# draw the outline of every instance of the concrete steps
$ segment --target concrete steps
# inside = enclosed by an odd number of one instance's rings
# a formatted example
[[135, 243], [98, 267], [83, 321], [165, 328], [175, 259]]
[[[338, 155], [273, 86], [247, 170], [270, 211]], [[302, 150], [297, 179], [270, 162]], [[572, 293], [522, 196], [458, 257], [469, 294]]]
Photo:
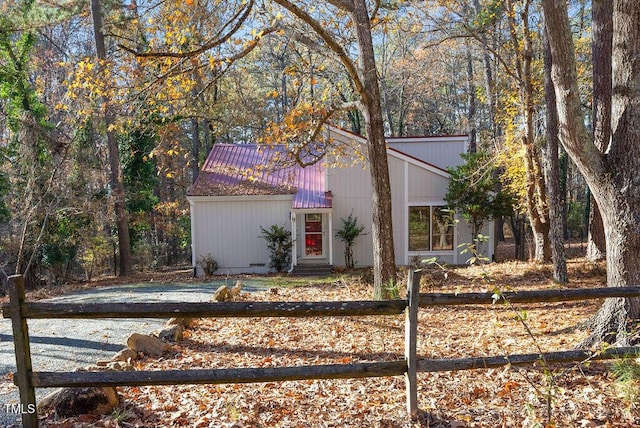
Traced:
[[330, 276], [333, 272], [333, 266], [328, 264], [297, 264], [294, 268], [292, 275], [299, 276]]

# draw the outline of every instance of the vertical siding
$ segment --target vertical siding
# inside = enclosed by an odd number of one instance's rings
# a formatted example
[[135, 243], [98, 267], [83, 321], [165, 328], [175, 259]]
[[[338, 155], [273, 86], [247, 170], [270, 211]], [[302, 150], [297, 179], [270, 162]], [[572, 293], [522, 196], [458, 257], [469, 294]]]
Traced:
[[260, 238], [261, 232], [259, 227], [268, 227], [274, 224], [290, 229], [290, 220], [291, 198], [280, 200], [267, 199], [262, 197], [252, 200], [241, 198], [237, 200], [213, 201], [199, 201], [194, 198], [192, 221], [197, 234], [194, 238], [194, 255], [195, 259], [210, 252], [218, 262], [220, 273], [233, 273], [265, 270], [251, 264], [264, 264], [268, 266], [269, 254], [265, 240]]
[[391, 186], [392, 210], [393, 225], [394, 245], [395, 260], [398, 265], [406, 265], [406, 226], [405, 221], [406, 199], [406, 168], [411, 166], [407, 162], [389, 155], [389, 170]]
[[[342, 226], [341, 218], [347, 218], [351, 212], [358, 218], [358, 223], [365, 226], [364, 234], [357, 238], [353, 250], [354, 260], [358, 266], [371, 266], [373, 262], [373, 249], [371, 233], [371, 186], [369, 170], [360, 164], [350, 167], [332, 168], [327, 171], [328, 187], [333, 193], [333, 233]], [[344, 266], [344, 245], [339, 238], [334, 238], [334, 265]]]
[[448, 167], [454, 167], [462, 164], [463, 160], [459, 154], [465, 153], [465, 145], [468, 137], [461, 137], [455, 140], [437, 141], [437, 139], [429, 141], [399, 142], [390, 142], [389, 146], [409, 155], [430, 163], [444, 169]]
[[420, 203], [424, 202], [435, 203], [443, 202], [448, 188], [448, 179], [432, 172], [425, 170], [414, 165], [409, 164], [408, 183], [408, 203]]

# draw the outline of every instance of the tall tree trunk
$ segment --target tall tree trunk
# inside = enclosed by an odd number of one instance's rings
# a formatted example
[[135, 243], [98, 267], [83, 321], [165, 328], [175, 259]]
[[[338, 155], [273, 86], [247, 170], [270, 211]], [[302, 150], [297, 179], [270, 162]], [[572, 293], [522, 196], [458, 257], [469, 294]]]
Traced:
[[518, 35], [515, 18], [516, 14], [513, 0], [506, 0], [507, 15], [513, 17], [508, 20], [509, 30], [515, 56], [515, 68], [518, 82], [519, 96], [522, 119], [522, 143], [525, 148], [525, 157], [524, 162], [526, 182], [526, 208], [533, 236], [534, 252], [534, 261], [539, 262], [551, 261], [551, 252], [548, 237], [549, 230], [548, 205], [545, 182], [540, 160], [539, 149], [536, 144], [534, 130], [534, 111], [532, 70], [533, 54], [532, 38], [530, 29], [529, 15], [530, 1], [527, 0], [519, 13], [522, 29], [522, 39]]
[[[612, 85], [612, 66], [611, 62], [613, 27], [613, 3], [609, 1], [594, 1], [592, 7], [593, 24], [592, 33], [593, 94], [593, 107], [594, 143], [600, 151], [605, 152], [611, 136], [611, 107]], [[594, 261], [603, 259], [606, 252], [606, 243], [603, 223], [599, 207], [592, 196], [586, 256], [588, 260]]]
[[[497, 129], [498, 121], [494, 120], [495, 106], [495, 84], [493, 76], [493, 63], [489, 51], [489, 46], [484, 33], [479, 33], [479, 37], [482, 43], [485, 84], [485, 92], [488, 108], [488, 115], [487, 120], [491, 129], [490, 136], [494, 142], [496, 141], [499, 133]], [[473, 0], [474, 11], [476, 15], [479, 15], [483, 10], [479, 0]]]
[[392, 223], [391, 193], [383, 118], [380, 100], [380, 92], [367, 5], [365, 0], [354, 0], [353, 5], [353, 15], [360, 51], [360, 73], [364, 90], [362, 94], [363, 113], [368, 143], [367, 147], [372, 185], [372, 233], [374, 252], [373, 256], [374, 264], [374, 298], [379, 299], [388, 298], [390, 291], [389, 286], [395, 284], [396, 278], [396, 273]]
[[[637, 173], [640, 169], [640, 65], [637, 54], [640, 50], [640, 3], [635, 0], [615, 0], [613, 4], [612, 85], [611, 129], [612, 133], [609, 147], [603, 152], [590, 138], [584, 122], [579, 95], [573, 43], [566, 2], [562, 0], [543, 0], [543, 8], [548, 30], [553, 62], [553, 78], [557, 100], [561, 140], [567, 151], [583, 174], [601, 210], [606, 237], [607, 275], [608, 286], [640, 285], [640, 181]], [[629, 323], [640, 318], [640, 300], [635, 299], [607, 299], [593, 321], [591, 336], [581, 344], [587, 346], [602, 341], [626, 344], [638, 339], [629, 336]]]
[[567, 266], [564, 245], [563, 203], [560, 193], [559, 155], [558, 123], [555, 94], [551, 74], [551, 54], [547, 38], [545, 36], [544, 65], [545, 75], [546, 125], [545, 171], [549, 204], [549, 216], [550, 228], [549, 239], [551, 246], [551, 253], [553, 265], [553, 276], [555, 283], [566, 284], [568, 280]]
[[[119, 261], [120, 269], [119, 276], [126, 276], [130, 275], [132, 271], [128, 217], [125, 206], [125, 199], [120, 158], [117, 139], [115, 134], [112, 129], [115, 122], [110, 100], [107, 95], [102, 98], [104, 120], [105, 124], [110, 166], [110, 185], [113, 196], [118, 238]], [[101, 5], [100, 0], [91, 0], [91, 11], [93, 23], [94, 37], [96, 46], [97, 58], [101, 61], [106, 61], [107, 56], [106, 51], [105, 39], [102, 27]]]
[[475, 81], [474, 76], [473, 59], [470, 45], [467, 41], [466, 48], [467, 76], [467, 93], [468, 91], [467, 100], [468, 108], [467, 115], [469, 139], [469, 144], [468, 153], [475, 153], [477, 150], [477, 144], [476, 111], [476, 102], [477, 104]]
[[200, 147], [201, 146], [200, 137], [199, 120], [195, 117], [191, 118], [192, 132], [192, 157], [191, 161], [192, 183], [196, 183], [195, 182], [199, 174], [199, 169]]
[[524, 139], [525, 151], [525, 169], [527, 180], [526, 207], [532, 234], [534, 249], [533, 260], [539, 263], [547, 262], [551, 260], [551, 248], [549, 240], [549, 233], [550, 229], [548, 205], [546, 187], [537, 147], [526, 139]]

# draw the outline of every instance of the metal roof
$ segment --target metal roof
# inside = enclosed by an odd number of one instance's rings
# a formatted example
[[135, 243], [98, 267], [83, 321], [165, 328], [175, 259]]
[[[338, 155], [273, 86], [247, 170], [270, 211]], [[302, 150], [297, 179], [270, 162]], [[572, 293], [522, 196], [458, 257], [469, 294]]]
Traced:
[[319, 163], [305, 167], [291, 162], [285, 147], [281, 145], [272, 146], [241, 144], [216, 144], [209, 154], [196, 181], [188, 190], [188, 196], [235, 196], [258, 195], [293, 195], [292, 209], [331, 208], [331, 193], [326, 191], [324, 167]]

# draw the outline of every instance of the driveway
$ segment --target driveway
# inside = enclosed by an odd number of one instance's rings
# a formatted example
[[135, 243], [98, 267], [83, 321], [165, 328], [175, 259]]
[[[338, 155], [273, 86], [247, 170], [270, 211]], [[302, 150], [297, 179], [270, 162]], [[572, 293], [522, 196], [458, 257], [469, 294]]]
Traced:
[[[164, 325], [165, 320], [157, 319], [101, 319], [97, 320], [28, 320], [32, 358], [34, 371], [72, 371], [76, 368], [90, 365], [99, 360], [109, 359], [117, 352], [126, 346], [126, 341], [129, 335], [135, 332], [148, 333], [158, 330]], [[103, 287], [44, 300], [48, 302], [81, 303], [104, 302], [208, 302], [217, 288], [226, 281], [217, 281], [206, 284], [165, 284], [149, 283]], [[15, 371], [15, 359], [10, 319], [0, 318], [0, 427], [9, 427], [20, 426], [20, 415], [14, 415], [9, 411], [10, 405], [19, 403], [18, 391], [11, 381], [9, 373]], [[259, 284], [252, 286], [251, 283], [243, 280], [243, 291], [254, 291], [261, 288]], [[50, 389], [36, 389], [37, 400], [49, 393]]]

